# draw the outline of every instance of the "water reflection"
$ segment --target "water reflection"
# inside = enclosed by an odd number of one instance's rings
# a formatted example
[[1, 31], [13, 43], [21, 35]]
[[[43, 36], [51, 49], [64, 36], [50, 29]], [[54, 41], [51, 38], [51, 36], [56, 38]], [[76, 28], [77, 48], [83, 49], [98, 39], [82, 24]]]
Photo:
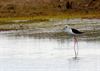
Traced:
[[82, 40], [80, 36], [79, 39], [79, 59], [75, 60], [73, 59], [74, 55], [73, 46], [73, 39], [68, 37], [64, 38], [54, 38], [56, 39], [49, 37], [51, 38], [45, 37], [47, 38], [41, 37], [37, 38], [33, 36], [34, 37], [26, 36], [12, 36], [6, 35], [2, 34], [4, 35], [0, 35], [0, 71], [87, 71], [91, 70], [92, 71], [99, 71], [100, 69], [100, 50], [100, 40]]

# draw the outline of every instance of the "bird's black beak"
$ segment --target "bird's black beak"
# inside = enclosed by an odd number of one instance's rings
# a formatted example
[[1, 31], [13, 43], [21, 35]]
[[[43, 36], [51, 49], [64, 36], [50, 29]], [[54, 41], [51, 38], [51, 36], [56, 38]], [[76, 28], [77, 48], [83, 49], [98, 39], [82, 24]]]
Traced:
[[61, 30], [64, 31], [65, 31], [66, 27], [65, 27]]

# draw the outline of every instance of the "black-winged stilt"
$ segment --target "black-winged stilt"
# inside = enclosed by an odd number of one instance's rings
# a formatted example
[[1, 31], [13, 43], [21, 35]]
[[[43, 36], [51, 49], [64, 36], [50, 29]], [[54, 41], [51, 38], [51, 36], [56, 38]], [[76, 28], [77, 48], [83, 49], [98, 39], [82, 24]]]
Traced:
[[[72, 28], [68, 26], [66, 26], [65, 28], [64, 26], [64, 30], [63, 28], [64, 32], [66, 32], [68, 34], [73, 36], [74, 38], [74, 46], [75, 58], [76, 59], [78, 55], [78, 41], [76, 36], [81, 34], [84, 33], [76, 29]], [[77, 43], [77, 47], [76, 45]]]

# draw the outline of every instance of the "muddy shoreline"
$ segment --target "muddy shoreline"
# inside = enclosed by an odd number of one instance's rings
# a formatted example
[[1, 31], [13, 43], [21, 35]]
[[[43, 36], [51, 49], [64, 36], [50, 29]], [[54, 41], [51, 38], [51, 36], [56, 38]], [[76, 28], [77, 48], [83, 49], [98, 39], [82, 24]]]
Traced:
[[61, 38], [66, 38], [66, 33], [64, 33], [62, 29], [67, 25], [71, 26], [72, 27], [80, 30], [84, 32], [86, 32], [80, 37], [99, 37], [100, 35], [100, 20], [98, 19], [68, 19], [60, 20], [62, 19], [54, 20], [56, 19], [52, 19], [48, 21], [36, 22], [28, 22], [26, 21], [22, 22], [19, 20], [16, 24], [16, 20], [15, 23], [13, 20], [13, 23], [0, 24], [0, 34], [14, 35], [17, 36], [27, 36], [42, 37], [50, 37], [54, 38], [52, 37], [56, 38], [54, 37]]

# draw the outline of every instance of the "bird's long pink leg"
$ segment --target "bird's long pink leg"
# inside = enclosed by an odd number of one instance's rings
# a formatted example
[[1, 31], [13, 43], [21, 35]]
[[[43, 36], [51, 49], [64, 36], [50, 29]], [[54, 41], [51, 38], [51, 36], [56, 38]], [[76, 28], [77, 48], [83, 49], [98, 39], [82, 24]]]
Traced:
[[[75, 58], [77, 58], [78, 54], [78, 42], [76, 36], [74, 36], [74, 46]], [[77, 44], [77, 48], [76, 46]]]
[[77, 55], [78, 57], [78, 49], [79, 51], [78, 46], [78, 41], [77, 37], [75, 37], [76, 43], [76, 47]]

